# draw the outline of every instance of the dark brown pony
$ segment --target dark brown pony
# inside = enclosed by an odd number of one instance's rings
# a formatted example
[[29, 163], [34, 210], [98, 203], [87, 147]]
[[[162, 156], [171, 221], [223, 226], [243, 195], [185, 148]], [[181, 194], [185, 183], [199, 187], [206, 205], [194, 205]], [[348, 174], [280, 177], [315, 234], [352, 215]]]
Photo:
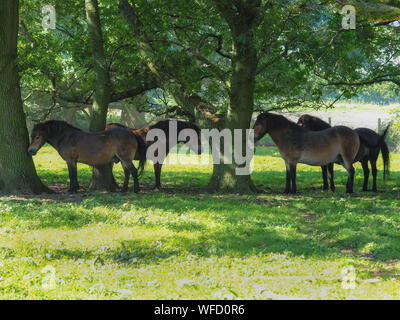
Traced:
[[[299, 118], [299, 120], [297, 124], [309, 130], [315, 131], [319, 131], [331, 128], [329, 124], [318, 118], [306, 115]], [[334, 164], [332, 163], [321, 167], [322, 171], [323, 179], [323, 190], [325, 191], [329, 189], [328, 180], [328, 175], [329, 173], [330, 185], [331, 192], [335, 191], [334, 176]]]
[[311, 131], [301, 127], [281, 115], [265, 112], [258, 116], [253, 128], [256, 141], [260, 140], [267, 132], [278, 147], [286, 165], [286, 184], [285, 193], [296, 193], [296, 169], [297, 163], [302, 163], [314, 166], [324, 166], [336, 161], [341, 162], [348, 172], [348, 179], [346, 187], [346, 193], [353, 193], [354, 170], [353, 163], [359, 149], [360, 142], [358, 134], [348, 127], [340, 126], [334, 127], [321, 131]]
[[[128, 128], [127, 127], [117, 123], [111, 123], [106, 125], [106, 130], [114, 128], [125, 128], [134, 133], [141, 136], [146, 143], [147, 147], [148, 147], [157, 141], [147, 141], [146, 137], [148, 132], [153, 129], [160, 129], [165, 133], [166, 137], [166, 157], [169, 152], [177, 143], [170, 144], [169, 138], [170, 134], [169, 129], [171, 121], [176, 121], [177, 125], [177, 138], [180, 132], [185, 129], [192, 129], [196, 131], [198, 138], [197, 145], [190, 147], [196, 154], [200, 154], [202, 152], [201, 143], [201, 135], [200, 128], [192, 122], [179, 120], [168, 119], [166, 120], [162, 120], [151, 126], [148, 126], [142, 129], [138, 129]], [[160, 191], [161, 187], [161, 183], [160, 179], [162, 166], [164, 162], [165, 158], [164, 157], [161, 161], [153, 163], [154, 165], [155, 181], [155, 189]], [[178, 141], [186, 143], [187, 141]]]
[[[382, 154], [384, 168], [383, 173], [385, 181], [389, 171], [390, 161], [389, 148], [384, 140], [390, 126], [388, 125], [381, 136], [374, 131], [367, 128], [359, 128], [355, 129], [360, 138], [360, 149], [354, 162], [361, 162], [364, 173], [363, 191], [368, 191], [368, 186], [369, 172], [368, 161], [370, 162], [373, 176], [373, 184], [372, 191], [377, 193], [377, 169], [376, 164], [380, 151]], [[298, 125], [310, 130], [315, 131], [325, 130], [326, 128], [330, 128], [330, 125], [321, 119], [317, 117], [309, 115], [302, 115], [298, 121]], [[333, 163], [328, 166], [329, 171], [332, 170], [330, 184], [331, 182], [331, 189], [334, 189], [333, 170]], [[322, 167], [323, 172], [324, 190], [327, 188], [328, 183], [324, 167]]]
[[96, 167], [100, 167], [109, 163], [116, 157], [120, 160], [124, 169], [125, 177], [124, 184], [122, 190], [123, 192], [127, 191], [129, 182], [130, 175], [132, 174], [134, 182], [134, 192], [139, 192], [138, 171], [132, 162], [133, 159], [137, 158], [141, 161], [139, 166], [142, 173], [146, 159], [146, 145], [141, 137], [125, 130], [116, 128], [111, 130], [94, 133], [89, 133], [70, 125], [63, 121], [52, 120], [35, 125], [31, 135], [31, 143], [28, 149], [29, 155], [36, 155], [40, 148], [47, 142], [57, 150], [60, 155], [67, 163], [69, 171], [70, 185], [68, 193], [75, 193], [79, 188], [77, 177], [77, 162], [84, 163]]

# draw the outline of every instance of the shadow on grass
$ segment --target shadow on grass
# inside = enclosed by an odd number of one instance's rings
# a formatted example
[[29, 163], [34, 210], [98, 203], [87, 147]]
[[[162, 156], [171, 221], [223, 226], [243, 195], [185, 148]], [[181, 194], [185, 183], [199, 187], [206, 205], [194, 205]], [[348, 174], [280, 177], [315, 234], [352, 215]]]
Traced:
[[85, 259], [90, 260], [98, 258], [100, 260], [110, 260], [124, 264], [130, 264], [138, 262], [151, 264], [158, 263], [165, 259], [172, 257], [186, 257], [190, 255], [206, 258], [215, 256], [219, 257], [223, 257], [227, 256], [232, 257], [243, 258], [271, 253], [287, 253], [308, 258], [313, 257], [324, 258], [340, 252], [316, 241], [299, 237], [284, 237], [277, 231], [267, 231], [259, 230], [256, 236], [249, 231], [240, 229], [244, 234], [239, 234], [225, 230], [224, 232], [208, 233], [201, 241], [191, 239], [185, 236], [175, 235], [165, 239], [158, 240], [126, 239], [121, 242], [121, 246], [105, 252], [99, 252], [95, 250], [73, 249], [52, 249], [50, 259], [58, 259], [65, 258], [74, 260], [81, 259]]
[[[392, 173], [392, 179], [388, 184], [389, 192], [374, 194], [358, 192], [355, 196], [345, 196], [343, 185], [347, 178], [345, 173], [337, 173], [338, 193], [316, 193], [314, 189], [320, 185], [320, 172], [306, 172], [298, 174], [299, 184], [304, 183], [300, 196], [283, 196], [279, 193], [284, 180], [283, 172], [254, 173], [254, 181], [267, 180], [277, 192], [268, 192], [255, 195], [225, 195], [205, 193], [203, 185], [209, 175], [205, 173], [191, 172], [184, 175], [185, 183], [193, 177], [195, 187], [166, 188], [166, 193], [155, 193], [146, 188], [142, 194], [98, 193], [79, 194], [75, 196], [55, 198], [50, 196], [39, 199], [33, 197], [12, 199], [2, 202], [14, 205], [12, 209], [2, 214], [0, 220], [6, 222], [12, 220], [15, 224], [22, 223], [29, 229], [62, 228], [79, 229], [94, 224], [102, 223], [115, 226], [134, 227], [139, 225], [156, 230], [162, 227], [171, 232], [172, 236], [150, 239], [124, 239], [121, 248], [105, 253], [64, 249], [55, 252], [53, 257], [84, 258], [101, 257], [123, 263], [130, 263], [136, 258], [149, 263], [174, 256], [198, 255], [203, 257], [216, 256], [228, 256], [246, 257], [260, 254], [288, 252], [298, 256], [322, 258], [342, 253], [382, 261], [389, 261], [400, 257], [400, 237], [397, 232], [400, 227], [399, 193], [395, 188], [400, 176], [398, 172]], [[129, 222], [121, 221], [121, 213], [128, 213], [139, 209], [141, 215]], [[162, 174], [167, 182], [178, 174], [166, 172]], [[187, 220], [179, 219], [183, 215], [188, 216]], [[161, 219], [168, 214], [168, 219]]]

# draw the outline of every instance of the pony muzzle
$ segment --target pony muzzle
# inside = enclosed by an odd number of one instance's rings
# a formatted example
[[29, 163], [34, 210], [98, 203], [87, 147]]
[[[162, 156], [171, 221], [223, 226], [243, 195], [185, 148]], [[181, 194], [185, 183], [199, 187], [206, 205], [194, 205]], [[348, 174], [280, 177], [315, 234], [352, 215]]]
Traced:
[[35, 156], [37, 154], [38, 150], [38, 148], [34, 147], [29, 147], [28, 150], [28, 154], [32, 156]]

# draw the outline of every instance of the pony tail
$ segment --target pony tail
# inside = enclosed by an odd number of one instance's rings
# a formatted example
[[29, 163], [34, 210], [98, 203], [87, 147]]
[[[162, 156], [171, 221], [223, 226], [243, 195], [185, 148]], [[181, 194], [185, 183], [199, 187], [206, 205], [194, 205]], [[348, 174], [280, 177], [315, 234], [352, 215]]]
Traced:
[[383, 133], [379, 138], [379, 143], [382, 155], [384, 166], [384, 172], [383, 170], [384, 177], [384, 181], [386, 181], [386, 176], [390, 177], [390, 152], [387, 143], [385, 142], [385, 138], [387, 134], [390, 127], [390, 123], [386, 128]]
[[386, 177], [390, 177], [390, 156], [389, 149], [386, 143], [386, 142], [382, 141], [384, 142], [381, 145], [381, 150], [384, 166], [384, 172], [383, 170], [384, 177], [384, 181], [386, 181]]
[[140, 158], [139, 163], [139, 168], [138, 177], [142, 176], [147, 159], [147, 144], [146, 144], [141, 136], [137, 134], [133, 134], [135, 135], [139, 145], [139, 154]]

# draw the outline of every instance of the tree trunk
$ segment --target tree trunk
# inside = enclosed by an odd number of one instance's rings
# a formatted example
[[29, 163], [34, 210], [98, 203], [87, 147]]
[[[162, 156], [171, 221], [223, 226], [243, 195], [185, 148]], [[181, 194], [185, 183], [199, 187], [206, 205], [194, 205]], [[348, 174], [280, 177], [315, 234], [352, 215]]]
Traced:
[[107, 62], [104, 51], [103, 40], [98, 4], [98, 0], [85, 0], [86, 15], [88, 27], [89, 37], [91, 44], [94, 67], [94, 71], [96, 76], [96, 83], [92, 109], [92, 118], [90, 124], [90, 131], [94, 132], [104, 130], [106, 123], [108, 108], [110, 97], [111, 87]]
[[[256, 71], [258, 63], [258, 59], [255, 44], [255, 25], [257, 5], [249, 6], [247, 8], [243, 2], [241, 11], [232, 13], [232, 6], [230, 1], [215, 1], [220, 12], [227, 20], [231, 30], [233, 42], [232, 47], [233, 51], [230, 101], [224, 127], [232, 131], [232, 137], [234, 129], [242, 129], [242, 150], [245, 150], [245, 145], [246, 141], [245, 130], [249, 129], [254, 106], [254, 95]], [[250, 175], [237, 175], [236, 170], [238, 167], [233, 159], [233, 164], [227, 164], [223, 163], [213, 166], [213, 174], [209, 186], [212, 190], [244, 193], [257, 191], [251, 179]], [[234, 146], [232, 146], [232, 151], [234, 154]]]
[[[107, 63], [104, 51], [103, 40], [98, 4], [98, 0], [85, 0], [86, 15], [90, 42], [92, 47], [92, 53], [94, 65], [94, 71], [96, 75], [96, 84], [93, 102], [91, 118], [89, 130], [92, 132], [101, 131], [105, 129], [107, 117], [109, 100], [110, 100], [111, 85], [109, 76]], [[90, 188], [96, 190], [102, 190], [115, 191], [117, 187], [112, 172], [112, 165], [111, 164], [101, 167], [93, 167], [93, 173]]]
[[29, 141], [25, 115], [23, 111], [17, 64], [18, 13], [19, 2], [15, 0], [3, 0], [1, 5], [0, 16], [0, 127], [0, 190], [7, 192], [31, 192], [35, 193], [50, 192], [42, 183], [37, 175], [32, 158], [28, 154], [27, 150]]
[[92, 173], [92, 177], [90, 185], [90, 189], [93, 190], [105, 190], [113, 192], [115, 192], [119, 187], [114, 178], [112, 170], [113, 166], [111, 163], [110, 163], [100, 167], [93, 167]]

